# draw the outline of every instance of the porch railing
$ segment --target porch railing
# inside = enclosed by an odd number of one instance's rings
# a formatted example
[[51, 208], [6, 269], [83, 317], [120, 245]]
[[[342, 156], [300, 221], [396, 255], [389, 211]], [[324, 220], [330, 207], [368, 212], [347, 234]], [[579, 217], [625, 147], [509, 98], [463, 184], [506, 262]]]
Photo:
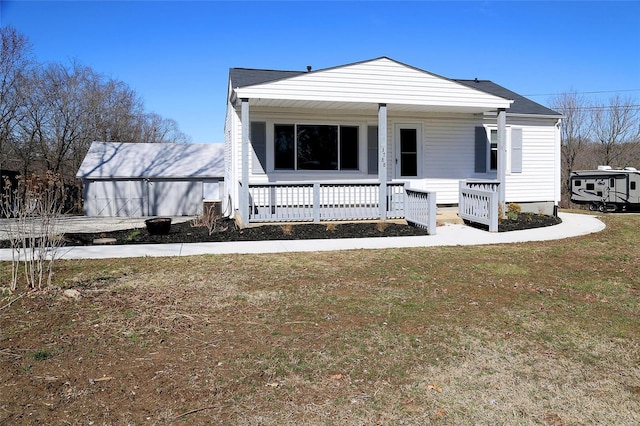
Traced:
[[461, 181], [459, 192], [459, 216], [464, 220], [487, 225], [490, 232], [497, 232], [498, 228], [499, 210], [498, 206], [499, 194], [498, 192], [499, 182], [495, 181]]
[[405, 188], [405, 217], [406, 221], [420, 227], [425, 228], [430, 235], [436, 235], [436, 193], [417, 189]]
[[[379, 190], [379, 183], [330, 183], [297, 183], [275, 184], [249, 184], [249, 222], [311, 221], [316, 222], [331, 220], [371, 220], [380, 219]], [[404, 184], [400, 183], [396, 184], [390, 183], [387, 187], [386, 214], [388, 218], [404, 218]]]

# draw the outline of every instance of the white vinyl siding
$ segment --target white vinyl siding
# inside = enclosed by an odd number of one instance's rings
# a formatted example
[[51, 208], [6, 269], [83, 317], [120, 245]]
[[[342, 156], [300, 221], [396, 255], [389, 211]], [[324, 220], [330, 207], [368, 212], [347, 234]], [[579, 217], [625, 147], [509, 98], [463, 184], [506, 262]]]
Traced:
[[554, 200], [555, 194], [554, 180], [555, 176], [555, 150], [553, 144], [555, 136], [555, 126], [522, 126], [522, 173], [510, 173], [506, 179], [506, 199], [518, 202], [529, 202]]
[[[436, 110], [444, 110], [452, 108], [477, 108], [481, 109], [508, 108], [511, 101], [488, 94], [439, 76], [401, 64], [387, 58], [381, 58], [376, 60], [307, 73], [283, 80], [236, 89], [238, 98], [269, 100], [273, 101], [264, 104], [275, 107], [282, 107], [289, 101], [302, 101], [296, 107], [305, 107], [304, 102], [336, 102], [342, 105], [326, 105], [330, 109], [350, 108], [351, 104], [367, 103], [376, 106], [381, 103], [416, 106], [427, 106]], [[285, 101], [278, 104], [278, 100]]]
[[239, 145], [234, 137], [236, 130], [240, 127], [238, 122], [234, 119], [237, 115], [235, 110], [230, 102], [228, 102], [225, 120], [224, 131], [224, 144], [225, 172], [224, 179], [226, 183], [224, 190], [224, 196], [222, 197], [223, 205], [223, 211], [232, 212], [236, 207], [232, 204], [238, 199], [236, 171], [239, 169], [234, 168], [235, 162], [235, 158], [238, 152], [237, 149]]
[[465, 119], [458, 119], [444, 118], [427, 120], [423, 126], [423, 133], [425, 142], [424, 153], [424, 162], [423, 169], [425, 178], [441, 178], [464, 179], [471, 177], [474, 172], [474, 148], [475, 128], [478, 123], [470, 116]]

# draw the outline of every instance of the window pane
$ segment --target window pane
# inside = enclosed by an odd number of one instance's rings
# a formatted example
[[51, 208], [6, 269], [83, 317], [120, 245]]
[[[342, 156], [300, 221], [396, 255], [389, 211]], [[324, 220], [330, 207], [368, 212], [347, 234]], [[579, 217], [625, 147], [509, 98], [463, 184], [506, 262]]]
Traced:
[[497, 170], [498, 155], [497, 138], [497, 130], [491, 130], [490, 141], [490, 150], [491, 148], [490, 157], [490, 170]]
[[340, 170], [358, 170], [358, 138], [359, 128], [354, 126], [340, 126]]
[[294, 169], [294, 125], [274, 125], [274, 145], [275, 169]]
[[411, 152], [413, 153], [417, 153], [417, 133], [416, 129], [401, 129], [400, 132], [401, 147], [401, 151], [407, 153]]
[[401, 156], [401, 176], [417, 176], [417, 159], [416, 154], [412, 153], [402, 153]]
[[297, 168], [300, 170], [338, 170], [338, 127], [326, 125], [298, 125], [297, 130]]

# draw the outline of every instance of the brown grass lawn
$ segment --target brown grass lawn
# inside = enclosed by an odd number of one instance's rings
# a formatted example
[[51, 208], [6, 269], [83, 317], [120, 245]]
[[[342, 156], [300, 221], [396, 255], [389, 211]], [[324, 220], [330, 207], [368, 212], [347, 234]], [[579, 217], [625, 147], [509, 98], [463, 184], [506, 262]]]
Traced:
[[[602, 233], [560, 241], [490, 246], [261, 255], [237, 255], [58, 262], [55, 275], [57, 289], [28, 294], [8, 306], [21, 292], [0, 299], [0, 424], [119, 424], [363, 425], [386, 424], [573, 425], [585, 424], [640, 425], [640, 215], [612, 214], [603, 217], [608, 227]], [[63, 288], [77, 288], [83, 295], [78, 301], [61, 296]], [[6, 281], [10, 265], [2, 264], [1, 276]]]

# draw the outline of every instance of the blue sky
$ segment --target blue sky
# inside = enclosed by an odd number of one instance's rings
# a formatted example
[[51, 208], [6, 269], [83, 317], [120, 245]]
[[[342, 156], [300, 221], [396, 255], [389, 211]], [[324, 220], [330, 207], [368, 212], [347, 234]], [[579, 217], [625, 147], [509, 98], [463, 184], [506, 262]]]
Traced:
[[568, 91], [591, 92], [588, 96], [606, 98], [618, 94], [640, 98], [640, 2], [636, 1], [500, 1], [323, 2], [301, 1], [272, 2], [174, 1], [32, 1], [0, 0], [0, 24], [12, 26], [30, 39], [38, 61], [68, 63], [75, 60], [105, 75], [125, 82], [143, 98], [147, 110], [175, 120], [193, 142], [222, 142], [228, 72], [231, 67], [303, 70], [309, 65], [319, 69], [385, 56], [446, 77], [488, 79], [544, 104], [555, 94]]

